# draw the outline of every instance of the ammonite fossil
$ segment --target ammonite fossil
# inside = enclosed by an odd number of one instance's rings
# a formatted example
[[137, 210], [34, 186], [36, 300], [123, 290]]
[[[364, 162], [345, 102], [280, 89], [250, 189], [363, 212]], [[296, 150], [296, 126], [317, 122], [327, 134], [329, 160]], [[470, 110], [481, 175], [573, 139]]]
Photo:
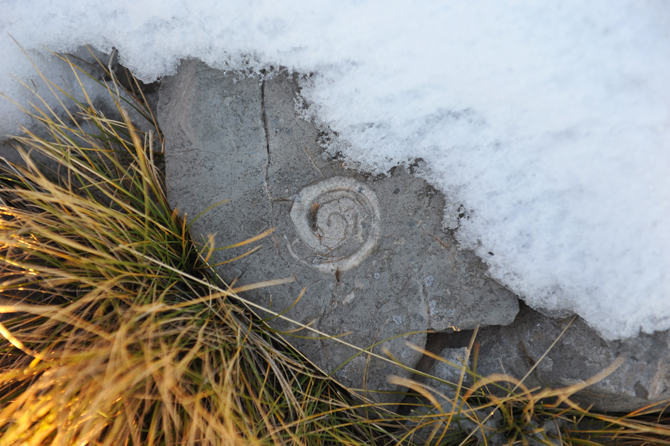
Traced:
[[322, 272], [329, 273], [342, 272], [358, 266], [374, 249], [380, 237], [380, 217], [379, 206], [375, 193], [365, 185], [351, 178], [335, 177], [304, 188], [299, 192], [290, 211], [290, 215], [300, 239], [289, 244], [289, 250], [295, 258]]

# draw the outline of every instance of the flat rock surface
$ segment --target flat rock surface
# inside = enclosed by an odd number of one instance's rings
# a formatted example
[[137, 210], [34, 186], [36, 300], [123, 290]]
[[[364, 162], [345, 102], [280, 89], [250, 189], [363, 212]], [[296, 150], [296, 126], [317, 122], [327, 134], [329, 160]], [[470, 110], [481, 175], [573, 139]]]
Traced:
[[[385, 176], [372, 176], [344, 168], [339, 160], [329, 157], [318, 144], [319, 133], [313, 124], [297, 117], [294, 105], [298, 88], [294, 78], [282, 74], [264, 81], [215, 70], [197, 61], [183, 61], [176, 75], [162, 80], [157, 117], [166, 138], [166, 167], [168, 198], [172, 206], [187, 214], [188, 222], [217, 202], [230, 201], [203, 214], [192, 225], [193, 238], [202, 241], [210, 234], [216, 234], [216, 247], [235, 244], [275, 227], [274, 233], [254, 244], [215, 252], [216, 264], [233, 258], [260, 244], [260, 249], [243, 258], [216, 268], [223, 280], [241, 285], [294, 276], [295, 283], [248, 292], [242, 296], [330, 335], [342, 335], [341, 340], [383, 355], [383, 347], [402, 363], [413, 367], [422, 355], [405, 345], [408, 341], [423, 348], [427, 330], [463, 329], [512, 323], [518, 311], [517, 297], [486, 276], [486, 266], [471, 252], [458, 250], [452, 237], [440, 227], [445, 198], [423, 180], [398, 167]], [[304, 329], [286, 338], [316, 364], [349, 387], [381, 391], [398, 390], [386, 382], [389, 374], [408, 376], [406, 370], [365, 354], [352, 358], [357, 351], [335, 340], [325, 340]], [[298, 328], [279, 317], [269, 322], [277, 330], [289, 331]], [[384, 402], [398, 401], [401, 397], [383, 393], [370, 396]], [[302, 290], [306, 290], [299, 302], [295, 302]]]

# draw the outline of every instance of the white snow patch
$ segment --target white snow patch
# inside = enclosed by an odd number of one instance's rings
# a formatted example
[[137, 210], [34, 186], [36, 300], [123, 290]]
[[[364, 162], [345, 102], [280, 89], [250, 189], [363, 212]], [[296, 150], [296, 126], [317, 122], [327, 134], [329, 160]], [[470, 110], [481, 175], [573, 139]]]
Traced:
[[[107, 52], [117, 47], [124, 63], [146, 82], [174, 72], [180, 58], [197, 57], [214, 67], [232, 69], [283, 66], [301, 73], [315, 73], [303, 84], [310, 115], [339, 134], [341, 143], [330, 148], [365, 170], [381, 172], [419, 157], [426, 161], [424, 175], [452, 201], [445, 211], [445, 225], [456, 229], [461, 245], [474, 249], [490, 265], [490, 273], [536, 308], [560, 312], [577, 312], [610, 340], [670, 328], [670, 131], [670, 2], [659, 0], [567, 0], [559, 2], [433, 1], [221, 1], [26, 0], [0, 3], [0, 91], [24, 103], [28, 97], [10, 74], [40, 86], [31, 65], [7, 34], [11, 34], [54, 77], [72, 84], [73, 76], [42, 53], [41, 43], [56, 51], [71, 51], [85, 43]], [[0, 104], [0, 134], [16, 133], [18, 124], [26, 122], [12, 105]]]

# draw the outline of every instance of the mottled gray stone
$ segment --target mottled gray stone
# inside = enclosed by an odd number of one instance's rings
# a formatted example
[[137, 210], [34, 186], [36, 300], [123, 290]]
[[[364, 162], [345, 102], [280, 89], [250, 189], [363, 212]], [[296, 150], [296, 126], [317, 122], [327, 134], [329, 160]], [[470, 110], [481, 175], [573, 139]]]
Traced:
[[[598, 374], [616, 361], [620, 357], [624, 358], [623, 364], [603, 380], [575, 394], [571, 399], [585, 407], [593, 406], [593, 410], [620, 412], [628, 412], [670, 398], [670, 331], [647, 334], [623, 341], [606, 342], [580, 318], [576, 319], [554, 347], [550, 348], [572, 318], [560, 319], [550, 318], [523, 305], [514, 323], [503, 327], [489, 327], [480, 330], [476, 340], [480, 345], [476, 372], [484, 377], [496, 373], [504, 373], [519, 379], [523, 378], [532, 367], [537, 366], [524, 382], [528, 388], [540, 387], [561, 388], [580, 383]], [[448, 345], [440, 354], [445, 355], [461, 351], [460, 347], [467, 346], [472, 332], [435, 335], [431, 342], [435, 351], [442, 345]], [[423, 370], [447, 377], [440, 368], [424, 360]], [[546, 351], [548, 355], [541, 360]]]
[[[413, 367], [422, 356], [405, 345], [409, 341], [423, 348], [427, 329], [442, 330], [452, 326], [466, 329], [481, 325], [509, 324], [518, 312], [517, 297], [486, 276], [486, 266], [471, 252], [457, 250], [453, 238], [440, 227], [445, 198], [424, 181], [397, 167], [386, 176], [372, 176], [344, 168], [338, 159], [328, 157], [318, 144], [319, 133], [313, 124], [296, 117], [295, 104], [297, 85], [293, 78], [282, 74], [265, 81], [226, 74], [195, 61], [183, 61], [176, 75], [162, 81], [157, 118], [166, 137], [166, 167], [168, 198], [172, 206], [186, 213], [189, 222], [208, 207], [226, 198], [230, 202], [206, 212], [192, 225], [192, 234], [198, 241], [215, 232], [217, 246], [229, 245], [253, 237], [270, 228], [276, 228], [272, 235], [258, 242], [262, 249], [237, 261], [217, 267], [222, 279], [242, 285], [270, 279], [295, 277], [295, 283], [246, 293], [242, 296], [275, 311], [286, 311], [286, 316], [331, 335], [347, 334], [340, 339], [363, 348], [379, 343], [372, 351], [381, 355], [384, 347], [405, 364]], [[350, 387], [384, 391], [397, 389], [387, 383], [387, 375], [409, 376], [404, 369], [362, 354], [339, 368], [357, 352], [332, 340], [318, 339], [306, 329], [286, 337], [312, 361]], [[245, 252], [250, 246], [215, 252], [214, 261], [223, 262]], [[277, 317], [269, 322], [277, 330], [296, 330], [295, 326]], [[383, 393], [371, 396], [386, 402], [396, 402], [400, 397]], [[297, 304], [291, 307], [304, 288], [306, 292]]]
[[3, 158], [3, 162], [6, 161], [10, 163], [17, 164], [21, 164], [22, 160], [19, 154], [9, 140], [0, 142], [0, 156]]
[[[471, 361], [464, 361], [468, 356], [468, 350], [465, 346], [458, 348], [446, 348], [441, 351], [439, 356], [445, 361], [434, 361], [427, 373], [450, 383], [451, 385], [433, 379], [428, 384], [434, 397], [440, 405], [440, 412], [445, 413], [454, 412], [454, 417], [451, 422], [449, 432], [465, 432], [477, 438], [480, 445], [501, 446], [508, 443], [501, 431], [502, 414], [497, 410], [486, 409], [474, 410], [467, 405], [460, 406], [462, 399], [457, 396], [456, 387], [463, 373], [463, 365], [471, 367]], [[427, 400], [422, 398], [415, 401], [421, 401], [423, 405], [416, 405], [412, 411], [413, 415], [438, 415], [439, 411]], [[415, 432], [412, 439], [419, 444], [426, 443], [433, 430], [434, 425], [422, 428]], [[467, 388], [461, 388], [460, 392], [462, 396]], [[424, 424], [425, 419], [419, 423]], [[407, 404], [413, 401], [406, 401]], [[408, 423], [409, 427], [414, 427]]]

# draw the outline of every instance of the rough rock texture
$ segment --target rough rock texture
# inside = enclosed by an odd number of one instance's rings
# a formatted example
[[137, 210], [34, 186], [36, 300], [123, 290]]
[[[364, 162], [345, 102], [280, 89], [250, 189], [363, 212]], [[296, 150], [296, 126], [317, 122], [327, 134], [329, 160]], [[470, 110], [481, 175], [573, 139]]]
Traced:
[[[465, 432], [476, 437], [479, 445], [501, 446], [508, 443], [506, 437], [501, 434], [500, 425], [503, 417], [500, 411], [483, 410], [472, 410], [467, 406], [461, 406], [462, 400], [456, 395], [456, 386], [463, 372], [463, 363], [468, 367], [472, 366], [471, 361], [464, 362], [468, 354], [467, 346], [459, 348], [444, 348], [440, 355], [446, 362], [434, 361], [429, 371], [432, 376], [437, 376], [446, 381], [453, 384], [453, 386], [434, 380], [429, 383], [433, 395], [441, 406], [439, 410], [429, 400], [416, 398], [416, 402], [421, 401], [424, 406], [419, 405], [415, 406], [408, 405], [413, 415], [433, 415], [437, 416], [441, 413], [455, 413], [446, 433]], [[418, 444], [426, 444], [434, 428], [435, 424], [423, 427], [414, 433], [412, 440]], [[412, 399], [408, 398], [404, 403], [413, 403]], [[443, 433], [441, 431], [437, 433], [437, 438]], [[427, 420], [423, 420], [419, 423], [424, 424]], [[435, 417], [435, 421], [440, 419]], [[445, 428], [444, 424], [441, 429]]]
[[[623, 341], [607, 342], [603, 340], [578, 317], [553, 348], [549, 349], [572, 318], [554, 319], [534, 311], [525, 305], [521, 305], [521, 310], [514, 323], [504, 327], [489, 327], [480, 330], [476, 339], [480, 346], [476, 373], [485, 376], [495, 373], [506, 373], [519, 379], [523, 378], [531, 367], [538, 365], [525, 382], [528, 387], [541, 387], [560, 388], [579, 383], [596, 375], [615, 362], [621, 355], [625, 360], [622, 365], [606, 378], [574, 395], [573, 400], [587, 407], [593, 404], [594, 410], [628, 412], [661, 400], [670, 399], [670, 332], [659, 332]], [[430, 347], [444, 356], [462, 353], [460, 349], [468, 345], [472, 331], [450, 334], [431, 335]], [[445, 378], [451, 378], [431, 361], [424, 359], [419, 368]], [[548, 350], [548, 355], [540, 361], [541, 356]]]
[[[188, 222], [212, 205], [226, 199], [230, 202], [207, 211], [191, 226], [194, 238], [202, 240], [209, 234], [216, 234], [217, 247], [237, 243], [275, 227], [273, 234], [258, 242], [262, 248], [245, 258], [217, 267], [222, 279], [242, 285], [270, 279], [295, 277], [292, 284], [249, 292], [243, 296], [286, 316], [330, 335], [348, 334], [339, 339], [363, 348], [379, 343], [372, 351], [381, 355], [383, 346], [406, 365], [414, 366], [422, 355], [406, 346], [407, 340], [421, 347], [425, 346], [426, 329], [466, 328], [511, 323], [518, 311], [517, 297], [486, 276], [486, 268], [472, 252], [457, 250], [453, 239], [440, 228], [445, 199], [428, 184], [398, 167], [387, 176], [371, 176], [347, 169], [320, 149], [316, 126], [295, 116], [296, 83], [291, 77], [280, 75], [265, 81], [222, 73], [196, 61], [183, 61], [176, 76], [162, 80], [157, 117], [166, 138], [166, 168], [168, 195], [171, 205], [186, 213]], [[288, 339], [310, 359], [350, 387], [383, 391], [396, 390], [386, 382], [388, 375], [408, 376], [404, 369], [363, 354], [341, 366], [357, 351], [333, 340], [318, 339], [315, 334], [304, 329]], [[246, 247], [217, 251], [213, 259], [218, 263], [235, 257], [250, 249]], [[270, 322], [277, 330], [296, 330], [295, 326], [277, 317]], [[368, 395], [385, 402], [398, 401], [398, 396], [389, 394]], [[296, 305], [291, 307], [303, 288], [307, 291]]]

